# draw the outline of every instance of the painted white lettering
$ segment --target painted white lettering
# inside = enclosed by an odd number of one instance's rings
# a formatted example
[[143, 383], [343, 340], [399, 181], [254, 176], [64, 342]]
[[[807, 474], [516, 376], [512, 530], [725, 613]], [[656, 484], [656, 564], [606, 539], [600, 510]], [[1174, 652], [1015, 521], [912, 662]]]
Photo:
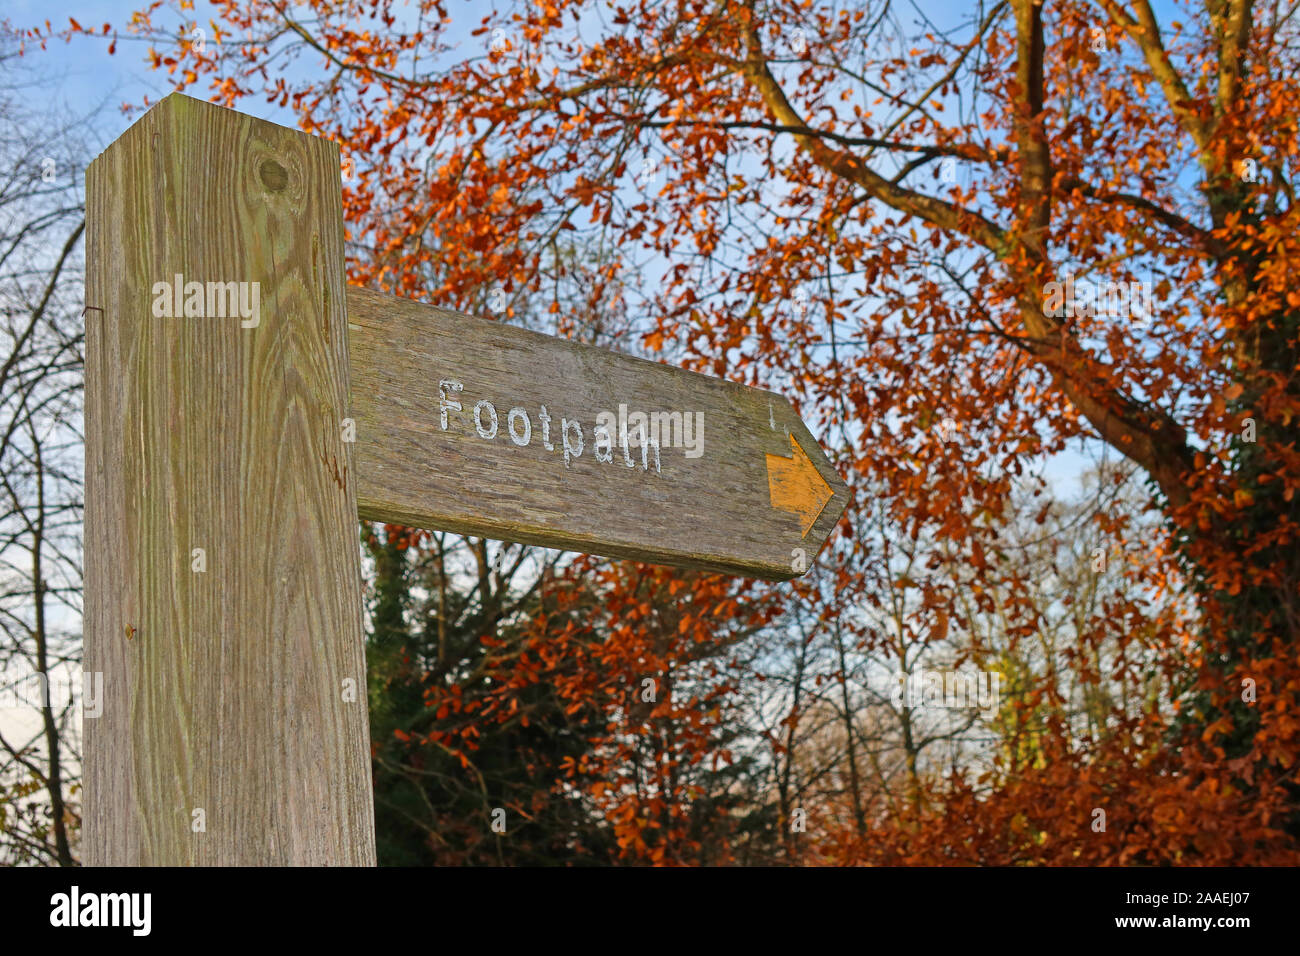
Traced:
[[[508, 429], [511, 440], [516, 446], [527, 446], [531, 438], [531, 423], [527, 411], [521, 407], [513, 407], [508, 414]], [[516, 432], [516, 420], [522, 420], [523, 427], [522, 436]]]
[[451, 380], [443, 380], [439, 382], [440, 401], [440, 423], [443, 430], [448, 429], [448, 410], [461, 411], [463, 407], [458, 400], [448, 398], [448, 391], [459, 392], [463, 391], [463, 385], [459, 381]]
[[542, 405], [540, 410], [539, 417], [542, 427], [542, 445], [547, 450], [554, 450], [554, 446], [551, 442], [549, 432], [549, 425], [552, 419], [548, 413], [545, 405]]
[[[584, 440], [580, 422], [562, 417], [562, 439], [565, 465], [568, 466], [571, 458], [576, 458], [581, 456], [584, 446]], [[571, 432], [576, 438], [576, 446], [570, 439]]]
[[643, 471], [648, 470], [648, 453], [651, 448], [653, 450], [657, 473], [661, 473], [660, 452], [659, 442], [657, 438], [650, 438], [641, 441], [641, 455]]
[[[488, 440], [495, 438], [498, 430], [498, 419], [495, 407], [489, 400], [481, 400], [476, 404], [474, 412], [475, 427], [480, 437]], [[482, 412], [486, 409], [490, 417], [491, 424], [490, 429], [484, 427], [482, 420]]]

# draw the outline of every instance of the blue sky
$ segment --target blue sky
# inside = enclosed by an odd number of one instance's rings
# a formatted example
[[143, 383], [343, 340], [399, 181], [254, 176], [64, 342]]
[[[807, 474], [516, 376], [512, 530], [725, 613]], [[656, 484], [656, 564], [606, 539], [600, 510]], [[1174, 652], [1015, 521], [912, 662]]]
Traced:
[[[107, 54], [107, 41], [76, 36], [71, 43], [53, 41], [44, 52], [34, 48], [29, 54], [30, 61], [47, 79], [47, 85], [32, 93], [41, 106], [56, 112], [65, 109], [75, 114], [90, 115], [94, 136], [92, 154], [100, 151], [134, 120], [120, 109], [122, 103], [138, 106], [147, 99], [158, 100], [173, 89], [167, 73], [150, 69], [144, 58], [148, 43], [121, 36], [115, 56]], [[89, 28], [107, 22], [115, 26], [125, 25], [142, 0], [101, 0], [59, 5], [43, 0], [7, 0], [4, 15], [14, 26], [34, 25], [48, 19], [55, 28], [65, 27], [70, 16]], [[487, 37], [472, 38], [467, 34], [494, 5], [453, 0], [448, 5], [456, 34], [463, 35], [466, 55], [480, 54]], [[1060, 494], [1077, 490], [1077, 477], [1091, 459], [1071, 452], [1046, 463], [1046, 475]], [[240, 109], [288, 125], [297, 125], [293, 112], [258, 99], [245, 100]], [[922, 4], [923, 8], [940, 10], [939, 17], [945, 19], [955, 13], [969, 11], [967, 4]], [[191, 17], [204, 24], [214, 11], [211, 4], [198, 0]], [[1172, 4], [1157, 4], [1158, 16], [1165, 22], [1172, 16]], [[311, 57], [303, 57], [295, 66], [296, 71], [314, 68]], [[161, 11], [155, 18], [160, 25], [171, 22], [171, 13]], [[203, 85], [191, 91], [201, 96], [205, 89]]]
[[[44, 79], [43, 85], [30, 91], [27, 104], [54, 114], [66, 112], [91, 117], [93, 154], [98, 153], [134, 120], [119, 108], [123, 104], [141, 105], [146, 99], [159, 100], [173, 89], [167, 73], [150, 69], [144, 57], [149, 44], [124, 37], [119, 40], [117, 54], [109, 56], [106, 40], [77, 37], [70, 44], [54, 40], [44, 52], [34, 48], [29, 52], [29, 63]], [[62, 4], [45, 0], [6, 0], [3, 16], [16, 27], [34, 26], [48, 19], [57, 30], [66, 26], [70, 16], [89, 28], [107, 22], [116, 26], [124, 25], [144, 0], [101, 0]], [[1081, 471], [1091, 464], [1091, 457], [1074, 451], [1047, 461], [1044, 473], [1059, 495], [1077, 492]], [[463, 34], [466, 54], [481, 54], [485, 38], [469, 38], [468, 33], [491, 7], [487, 4], [453, 0], [448, 4], [457, 32]], [[241, 105], [242, 110], [287, 125], [297, 125], [292, 111], [250, 99]], [[926, 4], [926, 8], [943, 10], [948, 15], [969, 11], [968, 4]], [[201, 23], [211, 17], [212, 5], [199, 0], [192, 16]], [[1174, 16], [1171, 3], [1156, 3], [1158, 18], [1165, 23]], [[9, 729], [27, 716], [0, 712], [0, 718]], [[313, 69], [314, 63], [305, 56], [295, 67], [300, 70]], [[158, 22], [166, 23], [171, 14], [161, 14]], [[203, 86], [192, 92], [203, 95]]]

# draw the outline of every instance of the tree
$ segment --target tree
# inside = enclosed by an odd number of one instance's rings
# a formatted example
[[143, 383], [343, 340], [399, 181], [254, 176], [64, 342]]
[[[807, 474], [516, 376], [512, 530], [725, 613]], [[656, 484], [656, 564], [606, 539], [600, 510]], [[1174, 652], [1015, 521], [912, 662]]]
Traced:
[[[1160, 753], [1129, 754], [1107, 771], [1135, 793], [1133, 831], [1154, 826], [1151, 860], [1296, 859], [1297, 668], [1297, 318], [1300, 296], [1287, 282], [1298, 251], [1293, 194], [1300, 95], [1293, 5], [1210, 0], [1184, 22], [1159, 22], [1148, 0], [1006, 0], [945, 22], [878, 2], [839, 6], [783, 2], [517, 3], [459, 35], [438, 0], [407, 7], [380, 0], [366, 4], [230, 2], [206, 47], [190, 42], [184, 2], [169, 26], [155, 26], [156, 3], [130, 25], [156, 41], [153, 65], [229, 104], [254, 93], [295, 109], [303, 128], [347, 143], [360, 179], [346, 194], [346, 216], [374, 253], [355, 274], [460, 305], [493, 281], [520, 295], [544, 296], [543, 249], [560, 233], [584, 235], [629, 259], [655, 253], [664, 267], [645, 314], [644, 345], [721, 376], [780, 386], [802, 400], [804, 415], [838, 430], [841, 463], [887, 500], [891, 521], [959, 551], [972, 566], [987, 572], [1017, 477], [1077, 438], [1108, 445], [1143, 471], [1170, 541], [1167, 575], [1196, 594], [1198, 617], [1187, 635], [1197, 679], [1180, 700], [1184, 719]], [[866, 554], [850, 513], [835, 544], [845, 589], [863, 589]], [[1042, 745], [1062, 760], [1051, 785], [1067, 786], [1073, 761], [1064, 727]], [[298, 77], [270, 66], [305, 51], [321, 69]], [[1036, 795], [1029, 785], [1006, 792], [1007, 808]], [[951, 591], [925, 612], [953, 616]]]
[[[379, 857], [381, 864], [568, 863], [609, 862], [612, 842], [578, 799], [549, 799], [565, 763], [588, 752], [590, 739], [604, 729], [603, 716], [595, 705], [572, 710], [556, 690], [554, 673], [543, 670], [544, 679], [516, 680], [537, 667], [531, 636], [534, 618], [547, 612], [557, 556], [529, 568], [542, 552], [447, 535], [422, 533], [387, 525], [366, 535], [367, 548], [375, 563], [375, 593], [370, 603], [372, 626], [367, 645]], [[536, 641], [559, 638], [544, 632]]]
[[80, 437], [82, 335], [79, 273], [84, 211], [77, 171], [85, 154], [83, 120], [63, 114], [54, 117], [38, 114], [23, 103], [36, 79], [30, 65], [19, 60], [19, 42], [7, 25], [0, 23], [0, 163], [6, 171], [0, 183], [0, 690], [0, 828], [0, 856], [6, 863], [74, 864], [79, 817], [79, 736], [74, 718], [80, 691], [77, 643], [81, 577], [79, 537], [82, 497]]

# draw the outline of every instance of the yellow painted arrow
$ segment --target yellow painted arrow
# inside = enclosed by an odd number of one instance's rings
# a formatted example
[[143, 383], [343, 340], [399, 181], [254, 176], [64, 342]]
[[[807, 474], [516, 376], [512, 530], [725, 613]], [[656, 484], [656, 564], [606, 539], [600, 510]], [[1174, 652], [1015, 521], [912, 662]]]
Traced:
[[770, 502], [772, 507], [798, 515], [801, 521], [802, 536], [806, 537], [827, 504], [834, 495], [832, 490], [794, 437], [789, 435], [793, 453], [789, 458], [770, 454], [766, 455], [769, 483]]

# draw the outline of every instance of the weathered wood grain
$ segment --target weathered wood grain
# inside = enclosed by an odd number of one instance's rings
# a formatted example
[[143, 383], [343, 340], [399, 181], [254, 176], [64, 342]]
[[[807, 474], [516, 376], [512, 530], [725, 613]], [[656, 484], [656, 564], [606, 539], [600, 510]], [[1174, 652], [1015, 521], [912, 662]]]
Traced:
[[[847, 489], [787, 400], [775, 393], [350, 286], [347, 290], [356, 442], [357, 497], [360, 514], [365, 518], [651, 562], [775, 579], [792, 578], [806, 569], [845, 509]], [[660, 468], [630, 440], [630, 456], [617, 433], [610, 461], [597, 460], [593, 448], [598, 411], [619, 415], [620, 403], [631, 413], [702, 413], [703, 441], [698, 458], [661, 441]], [[581, 424], [583, 452], [565, 461], [561, 432], [566, 419]], [[551, 450], [543, 446], [541, 408], [549, 417]], [[492, 439], [491, 414], [479, 402], [490, 401], [498, 422]], [[439, 384], [459, 381], [462, 392]]]
[[[354, 470], [340, 424], [347, 414], [348, 366], [338, 151], [333, 143], [174, 94], [150, 111], [92, 164], [87, 173], [86, 566], [85, 667], [104, 674], [104, 714], [85, 720], [85, 860], [91, 864], [374, 864], [374, 841]], [[180, 274], [188, 281], [260, 283], [258, 323], [235, 317], [157, 317], [154, 285]], [[195, 571], [194, 549], [205, 550], [206, 571]], [[357, 688], [352, 703], [343, 699], [346, 680]]]

